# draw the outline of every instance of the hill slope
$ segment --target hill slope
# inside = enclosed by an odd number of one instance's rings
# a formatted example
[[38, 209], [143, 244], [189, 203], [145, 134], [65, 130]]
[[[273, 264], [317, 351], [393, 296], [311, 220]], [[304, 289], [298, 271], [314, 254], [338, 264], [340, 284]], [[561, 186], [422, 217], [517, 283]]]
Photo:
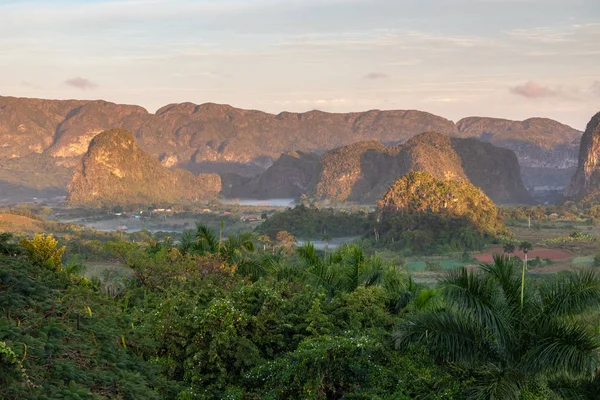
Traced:
[[192, 202], [217, 196], [221, 188], [220, 176], [212, 174], [195, 176], [187, 170], [170, 170], [162, 165], [159, 161], [139, 149], [132, 134], [128, 131], [115, 129], [98, 134], [90, 143], [88, 150], [80, 161], [70, 182], [67, 203], [74, 205], [100, 206], [117, 205], [133, 206], [140, 204], [173, 203]]

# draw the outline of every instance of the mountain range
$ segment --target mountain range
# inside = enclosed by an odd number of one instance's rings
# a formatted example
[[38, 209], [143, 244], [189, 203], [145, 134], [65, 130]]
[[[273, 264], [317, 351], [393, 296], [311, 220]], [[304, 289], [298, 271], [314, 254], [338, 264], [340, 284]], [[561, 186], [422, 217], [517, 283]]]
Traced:
[[[90, 142], [101, 131], [119, 127], [132, 132], [140, 148], [169, 168], [182, 168], [195, 173], [220, 173], [228, 182], [227, 174], [235, 173], [243, 177], [255, 177], [262, 173], [285, 153], [293, 158], [312, 157], [308, 153], [321, 153], [357, 142], [376, 141], [388, 146], [400, 144], [421, 133], [433, 131], [459, 138], [476, 138], [514, 151], [520, 164], [522, 179], [528, 187], [566, 187], [576, 167], [581, 132], [550, 119], [534, 118], [523, 121], [512, 121], [492, 118], [472, 117], [455, 122], [426, 112], [411, 110], [372, 111], [349, 113], [329, 113], [318, 111], [299, 113], [283, 112], [277, 115], [210, 103], [198, 105], [187, 103], [167, 105], [153, 114], [135, 105], [120, 105], [103, 101], [26, 99], [0, 96], [0, 182], [35, 189], [66, 189], [75, 168], [87, 150]], [[236, 177], [229, 175], [229, 182]]]

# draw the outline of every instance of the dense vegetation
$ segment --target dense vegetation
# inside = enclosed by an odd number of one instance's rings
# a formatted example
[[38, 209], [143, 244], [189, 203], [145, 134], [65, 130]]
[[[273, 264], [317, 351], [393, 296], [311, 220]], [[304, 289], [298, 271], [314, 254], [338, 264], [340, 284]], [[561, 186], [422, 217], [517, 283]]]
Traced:
[[245, 233], [221, 239], [210, 229], [201, 224], [176, 246], [170, 241], [133, 243], [126, 237], [108, 242], [104, 249], [121, 257], [134, 274], [117, 290], [109, 290], [108, 282], [90, 281], [77, 275], [77, 264], [62, 265], [55, 257], [64, 250], [48, 235], [18, 241], [7, 234], [0, 236], [0, 397], [10, 399], [47, 398], [288, 399], [305, 398], [324, 399], [357, 398], [431, 399], [494, 398], [500, 399], [593, 398], [597, 392], [600, 340], [597, 332], [595, 311], [600, 304], [600, 279], [593, 271], [558, 277], [552, 282], [531, 281], [528, 275], [521, 298], [521, 266], [501, 256], [477, 272], [460, 269], [447, 273], [435, 289], [416, 284], [401, 266], [383, 264], [377, 256], [367, 256], [360, 247], [348, 244], [328, 254], [319, 253], [309, 244], [293, 252], [257, 250], [253, 234]]
[[295, 207], [274, 215], [270, 217], [257, 228], [257, 231], [274, 238], [279, 231], [287, 231], [301, 239], [311, 239], [343, 237], [362, 235], [366, 233], [370, 225], [367, 213], [363, 211], [359, 212], [336, 211], [332, 208], [325, 209], [313, 207], [308, 207], [302, 204]]

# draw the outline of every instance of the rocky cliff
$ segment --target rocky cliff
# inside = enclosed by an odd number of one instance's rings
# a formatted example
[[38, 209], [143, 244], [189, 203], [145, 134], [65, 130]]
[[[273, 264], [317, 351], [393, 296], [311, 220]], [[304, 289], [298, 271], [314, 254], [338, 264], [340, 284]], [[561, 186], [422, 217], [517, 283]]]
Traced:
[[220, 177], [215, 174], [204, 174], [195, 176], [188, 171], [179, 169], [171, 170], [163, 166], [158, 160], [144, 152], [138, 147], [132, 134], [126, 130], [114, 129], [96, 135], [90, 143], [88, 149], [79, 162], [68, 186], [67, 204], [97, 207], [119, 205], [128, 206], [172, 203], [189, 203], [216, 197], [221, 189]]
[[153, 114], [138, 106], [113, 104], [105, 101], [55, 100], [26, 99], [0, 96], [0, 180], [21, 185], [41, 162], [44, 166], [43, 174], [47, 178], [28, 183], [40, 187], [51, 185], [64, 189], [68, 178], [94, 136], [107, 129], [122, 128], [131, 131], [142, 149], [159, 160], [166, 167], [181, 167], [193, 172], [237, 173], [249, 177], [257, 175], [269, 167], [283, 153], [299, 150], [321, 152], [353, 143], [374, 140], [388, 144], [402, 143], [421, 132], [435, 131], [459, 137], [473, 137], [514, 150], [523, 166], [523, 178], [531, 185], [565, 185], [563, 171], [573, 168], [579, 132], [552, 120], [536, 118], [520, 122], [487, 118], [466, 118], [456, 123], [426, 112], [410, 110], [371, 111], [341, 114], [316, 111], [301, 113], [283, 112], [277, 115], [210, 103], [199, 105], [188, 103], [167, 105]]
[[588, 196], [596, 197], [600, 196], [600, 122], [600, 111], [589, 122], [581, 140], [577, 169], [568, 188], [565, 193], [565, 197], [576, 199], [582, 198]]

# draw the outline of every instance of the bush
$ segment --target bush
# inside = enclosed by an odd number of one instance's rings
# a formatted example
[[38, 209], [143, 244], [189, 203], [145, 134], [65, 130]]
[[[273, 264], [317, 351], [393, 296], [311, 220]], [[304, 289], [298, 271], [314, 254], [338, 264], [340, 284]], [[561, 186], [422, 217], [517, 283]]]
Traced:
[[25, 238], [21, 239], [20, 243], [29, 259], [34, 265], [45, 266], [58, 271], [62, 271], [62, 257], [65, 250], [64, 246], [58, 248], [58, 241], [54, 238], [52, 234], [36, 234], [32, 240]]

